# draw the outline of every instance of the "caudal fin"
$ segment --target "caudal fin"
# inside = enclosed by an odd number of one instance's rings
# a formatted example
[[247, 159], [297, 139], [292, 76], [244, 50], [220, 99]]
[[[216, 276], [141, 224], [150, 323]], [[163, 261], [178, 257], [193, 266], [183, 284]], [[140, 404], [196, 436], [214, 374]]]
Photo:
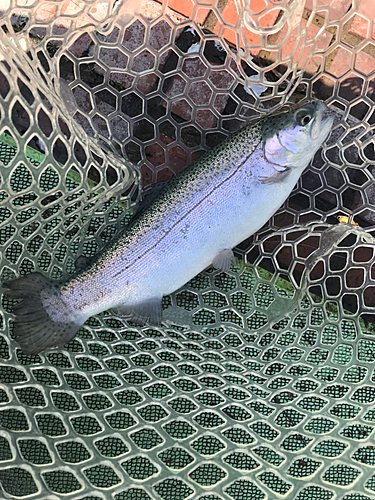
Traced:
[[66, 321], [59, 322], [53, 321], [44, 306], [46, 297], [53, 296], [53, 302], [57, 308], [62, 305], [61, 310], [66, 309], [59, 295], [58, 286], [40, 273], [35, 272], [8, 282], [4, 283], [5, 295], [11, 299], [19, 300], [12, 310], [15, 316], [13, 335], [20, 345], [23, 351], [28, 354], [35, 354], [49, 347], [58, 346], [70, 341], [75, 335], [79, 329], [81, 325], [76, 323], [66, 315]]

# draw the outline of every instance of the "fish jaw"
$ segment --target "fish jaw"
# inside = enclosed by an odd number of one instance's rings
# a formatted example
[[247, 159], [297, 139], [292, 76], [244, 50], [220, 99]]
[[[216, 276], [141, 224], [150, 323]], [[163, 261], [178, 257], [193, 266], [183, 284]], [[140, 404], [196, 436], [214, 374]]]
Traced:
[[321, 101], [317, 101], [318, 113], [315, 121], [313, 125], [310, 130], [310, 136], [312, 141], [317, 142], [321, 144], [326, 140], [333, 126], [334, 118], [329, 108]]

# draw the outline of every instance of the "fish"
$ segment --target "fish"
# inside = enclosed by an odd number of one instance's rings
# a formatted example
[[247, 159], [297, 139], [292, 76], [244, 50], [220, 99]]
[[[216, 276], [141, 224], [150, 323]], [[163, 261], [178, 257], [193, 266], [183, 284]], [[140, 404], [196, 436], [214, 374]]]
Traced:
[[77, 266], [77, 272], [65, 281], [52, 281], [38, 271], [3, 283], [5, 296], [17, 301], [13, 309], [14, 319], [13, 336], [25, 353], [35, 354], [50, 347], [60, 346], [70, 341], [89, 317], [110, 309], [139, 324], [159, 325], [162, 320], [162, 297], [177, 290], [209, 265], [226, 272], [234, 258], [232, 249], [260, 229], [286, 200], [299, 178], [331, 131], [333, 119], [324, 103], [314, 100], [304, 104], [292, 107], [282, 113], [265, 116], [241, 129], [186, 168], [183, 172], [166, 182], [149, 205], [145, 207], [121, 233], [93, 259], [88, 267]]

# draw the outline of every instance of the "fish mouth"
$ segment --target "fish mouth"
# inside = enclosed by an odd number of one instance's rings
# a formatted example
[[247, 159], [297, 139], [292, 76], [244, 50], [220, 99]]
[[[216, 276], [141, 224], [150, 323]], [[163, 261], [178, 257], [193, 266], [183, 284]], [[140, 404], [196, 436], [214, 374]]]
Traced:
[[324, 142], [328, 136], [332, 128], [334, 121], [334, 113], [322, 102], [318, 100], [317, 107], [317, 115], [313, 126], [310, 131], [311, 139], [315, 141], [319, 138], [321, 142]]

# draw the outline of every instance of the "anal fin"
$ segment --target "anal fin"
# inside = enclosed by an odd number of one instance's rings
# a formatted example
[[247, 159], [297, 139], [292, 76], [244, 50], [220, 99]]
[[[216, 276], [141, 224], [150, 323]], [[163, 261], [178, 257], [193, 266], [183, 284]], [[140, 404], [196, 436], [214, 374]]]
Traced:
[[226, 272], [230, 270], [231, 264], [232, 262], [235, 263], [235, 258], [232, 250], [230, 249], [225, 249], [220, 252], [220, 253], [216, 255], [212, 262], [212, 266], [217, 269], [222, 270], [220, 271]]
[[151, 298], [143, 302], [134, 304], [128, 304], [120, 305], [112, 309], [117, 313], [123, 315], [132, 321], [141, 324], [148, 324], [157, 326], [161, 324], [162, 314], [162, 303], [160, 297], [154, 297], [156, 298]]

